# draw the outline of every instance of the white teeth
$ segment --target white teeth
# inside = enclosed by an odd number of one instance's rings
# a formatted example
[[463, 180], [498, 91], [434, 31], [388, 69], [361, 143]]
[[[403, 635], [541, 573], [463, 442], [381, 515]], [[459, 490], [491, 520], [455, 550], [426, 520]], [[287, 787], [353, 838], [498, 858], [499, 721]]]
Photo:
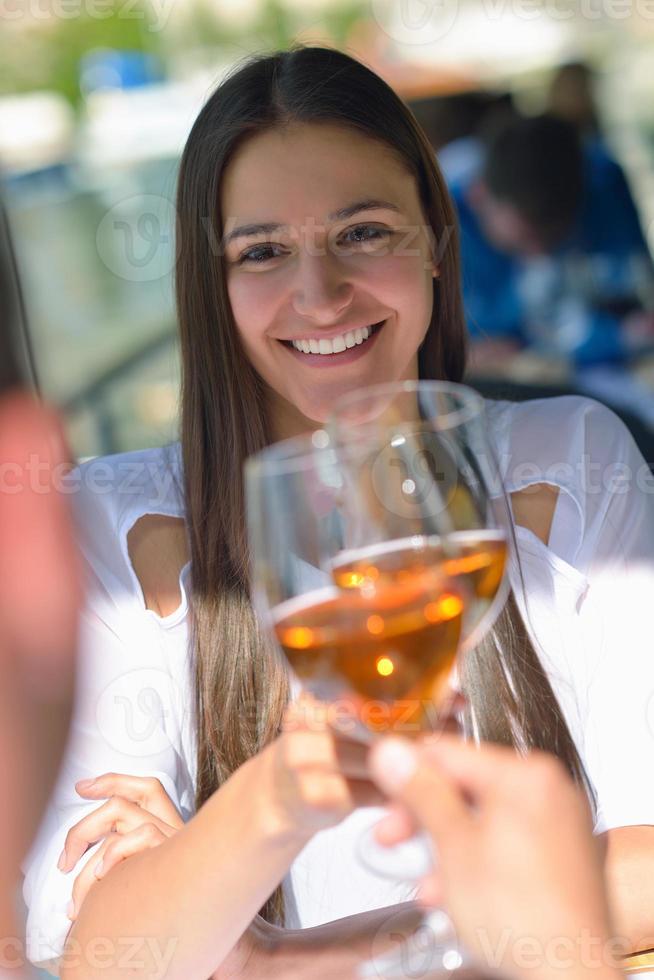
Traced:
[[293, 347], [300, 352], [307, 354], [329, 355], [342, 352], [355, 346], [360, 345], [371, 336], [374, 329], [370, 326], [349, 331], [345, 334], [328, 339], [327, 338], [294, 340], [291, 342]]

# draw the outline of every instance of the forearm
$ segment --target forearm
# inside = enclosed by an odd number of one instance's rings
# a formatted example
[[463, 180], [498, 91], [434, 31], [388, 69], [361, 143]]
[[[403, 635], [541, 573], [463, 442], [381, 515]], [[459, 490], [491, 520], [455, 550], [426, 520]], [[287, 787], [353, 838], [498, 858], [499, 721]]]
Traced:
[[[158, 847], [140, 853], [112, 869], [87, 895], [67, 942], [61, 969], [62, 980], [113, 980], [123, 976], [177, 980], [206, 980], [225, 958], [279, 881], [305, 842], [261, 825], [262, 810], [255, 792], [244, 792], [243, 782], [250, 776], [245, 766], [199, 812], [183, 829]], [[132, 940], [133, 960], [126, 962], [127, 937]], [[100, 956], [88, 952], [96, 949], [101, 936], [104, 949]], [[243, 799], [248, 800], [248, 810], [243, 813]]]
[[[362, 962], [385, 953], [410, 937], [420, 925], [424, 912], [411, 902], [400, 905], [381, 909], [348, 917], [316, 927], [299, 930], [270, 929], [268, 936], [268, 951], [265, 958], [248, 971], [248, 980], [344, 980], [354, 980], [358, 975], [358, 968]], [[215, 980], [229, 980], [221, 974]]]

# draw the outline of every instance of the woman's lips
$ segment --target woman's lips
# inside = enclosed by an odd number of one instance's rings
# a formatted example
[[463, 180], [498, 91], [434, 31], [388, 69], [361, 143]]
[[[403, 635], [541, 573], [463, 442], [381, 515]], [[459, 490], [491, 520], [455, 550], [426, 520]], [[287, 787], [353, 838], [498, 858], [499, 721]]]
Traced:
[[386, 322], [386, 320], [374, 325], [371, 335], [359, 345], [338, 353], [328, 354], [306, 354], [297, 350], [290, 342], [280, 341], [289, 352], [304, 363], [312, 367], [331, 367], [337, 365], [343, 366], [359, 359], [371, 348]]

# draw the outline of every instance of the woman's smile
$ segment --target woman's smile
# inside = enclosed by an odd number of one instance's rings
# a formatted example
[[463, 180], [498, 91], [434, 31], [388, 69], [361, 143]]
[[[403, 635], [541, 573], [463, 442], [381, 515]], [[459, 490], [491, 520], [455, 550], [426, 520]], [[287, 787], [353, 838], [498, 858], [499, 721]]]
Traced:
[[374, 346], [377, 337], [388, 321], [384, 320], [367, 327], [359, 328], [327, 338], [321, 337], [317, 330], [317, 335], [292, 341], [280, 341], [294, 358], [313, 368], [323, 368], [346, 365], [360, 359]]

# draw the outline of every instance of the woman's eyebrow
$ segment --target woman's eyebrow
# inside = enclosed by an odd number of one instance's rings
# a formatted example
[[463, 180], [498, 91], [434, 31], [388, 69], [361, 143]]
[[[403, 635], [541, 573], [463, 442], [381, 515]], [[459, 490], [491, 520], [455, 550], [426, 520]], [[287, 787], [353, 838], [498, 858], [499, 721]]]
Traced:
[[[365, 199], [346, 206], [328, 215], [326, 220], [331, 221], [345, 220], [356, 214], [367, 210], [382, 209], [391, 210], [398, 213], [402, 213], [402, 209], [397, 205], [391, 202], [378, 199]], [[266, 234], [287, 229], [290, 226], [271, 222], [264, 223], [253, 223], [239, 226], [224, 234], [222, 241], [222, 248], [225, 249], [234, 238], [249, 237], [261, 234]]]

